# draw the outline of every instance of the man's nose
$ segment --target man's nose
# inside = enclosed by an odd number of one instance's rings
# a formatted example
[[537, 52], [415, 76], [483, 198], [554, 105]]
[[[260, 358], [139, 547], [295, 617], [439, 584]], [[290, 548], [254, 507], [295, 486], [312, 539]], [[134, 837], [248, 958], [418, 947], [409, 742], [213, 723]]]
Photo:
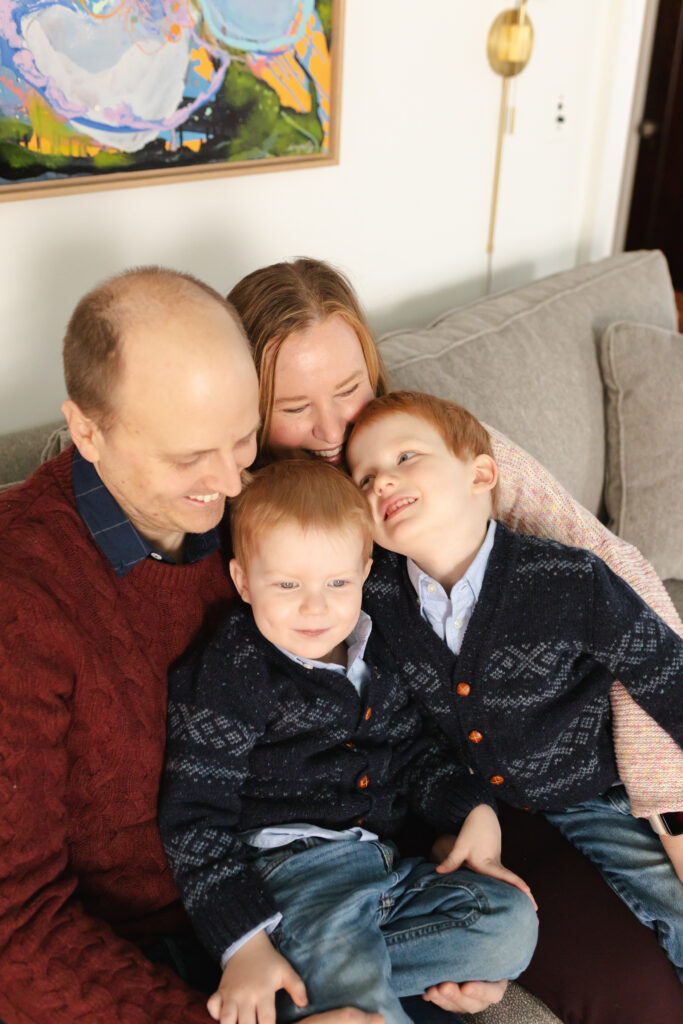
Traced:
[[215, 452], [206, 482], [211, 489], [219, 492], [229, 497], [233, 497], [239, 494], [242, 489], [241, 468], [232, 454], [224, 454]]

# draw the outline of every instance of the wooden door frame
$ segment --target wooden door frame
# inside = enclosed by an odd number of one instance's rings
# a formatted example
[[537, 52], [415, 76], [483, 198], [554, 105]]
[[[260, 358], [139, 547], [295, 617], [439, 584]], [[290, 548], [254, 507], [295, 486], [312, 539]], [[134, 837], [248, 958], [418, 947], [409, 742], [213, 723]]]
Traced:
[[620, 191], [613, 241], [612, 253], [616, 254], [624, 250], [632, 199], [640, 139], [638, 128], [643, 118], [647, 94], [659, 5], [659, 0], [646, 0], [641, 43], [635, 80], [629, 131], [625, 152]]

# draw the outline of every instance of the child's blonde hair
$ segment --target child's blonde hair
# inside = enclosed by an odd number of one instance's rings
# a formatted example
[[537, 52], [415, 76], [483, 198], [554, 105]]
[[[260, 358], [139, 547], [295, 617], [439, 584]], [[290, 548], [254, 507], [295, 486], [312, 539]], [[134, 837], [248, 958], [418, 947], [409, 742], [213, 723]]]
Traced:
[[357, 531], [361, 538], [363, 563], [369, 558], [372, 550], [372, 521], [367, 503], [348, 476], [337, 468], [311, 459], [297, 459], [274, 462], [254, 472], [241, 493], [230, 501], [231, 530], [234, 554], [238, 563], [245, 567], [257, 549], [259, 540], [266, 532], [283, 523], [293, 523], [303, 530], [318, 529], [340, 532], [346, 534]]
[[[418, 417], [424, 420], [438, 432], [447, 446], [457, 458], [474, 458], [482, 453], [494, 459], [490, 438], [486, 429], [476, 417], [457, 403], [422, 392], [404, 390], [390, 392], [372, 400], [358, 415], [349, 437], [348, 444], [367, 426], [390, 415], [401, 413]], [[492, 515], [495, 515], [497, 500], [497, 483], [491, 492]]]

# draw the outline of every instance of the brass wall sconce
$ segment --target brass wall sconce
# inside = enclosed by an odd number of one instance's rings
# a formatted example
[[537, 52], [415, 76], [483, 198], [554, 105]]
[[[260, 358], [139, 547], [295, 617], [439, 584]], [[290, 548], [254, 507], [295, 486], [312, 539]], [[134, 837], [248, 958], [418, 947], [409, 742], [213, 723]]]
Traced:
[[487, 57], [492, 70], [503, 77], [497, 142], [487, 250], [489, 259], [487, 293], [491, 290], [491, 258], [493, 251], [503, 145], [506, 126], [511, 135], [514, 130], [514, 107], [509, 107], [509, 82], [526, 67], [532, 52], [534, 37], [533, 26], [526, 11], [526, 0], [521, 0], [519, 8], [504, 11], [496, 17], [489, 31], [487, 41]]

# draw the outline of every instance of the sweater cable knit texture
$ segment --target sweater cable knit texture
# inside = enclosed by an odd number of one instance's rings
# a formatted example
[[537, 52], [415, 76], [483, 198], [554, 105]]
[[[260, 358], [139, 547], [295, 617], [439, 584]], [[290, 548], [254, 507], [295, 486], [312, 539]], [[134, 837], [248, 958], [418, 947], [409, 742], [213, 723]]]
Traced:
[[0, 645], [2, 670], [0, 705], [0, 1018], [7, 1024], [48, 1021], [52, 1024], [164, 1024], [208, 1024], [203, 996], [189, 991], [172, 972], [153, 966], [128, 938], [147, 941], [187, 923], [162, 847], [156, 820], [156, 803], [164, 748], [167, 668], [196, 639], [208, 614], [223, 611], [234, 595], [219, 552], [195, 564], [177, 567], [146, 559], [120, 580], [92, 540], [76, 511], [71, 482], [71, 448], [39, 469], [26, 483], [0, 496]]

